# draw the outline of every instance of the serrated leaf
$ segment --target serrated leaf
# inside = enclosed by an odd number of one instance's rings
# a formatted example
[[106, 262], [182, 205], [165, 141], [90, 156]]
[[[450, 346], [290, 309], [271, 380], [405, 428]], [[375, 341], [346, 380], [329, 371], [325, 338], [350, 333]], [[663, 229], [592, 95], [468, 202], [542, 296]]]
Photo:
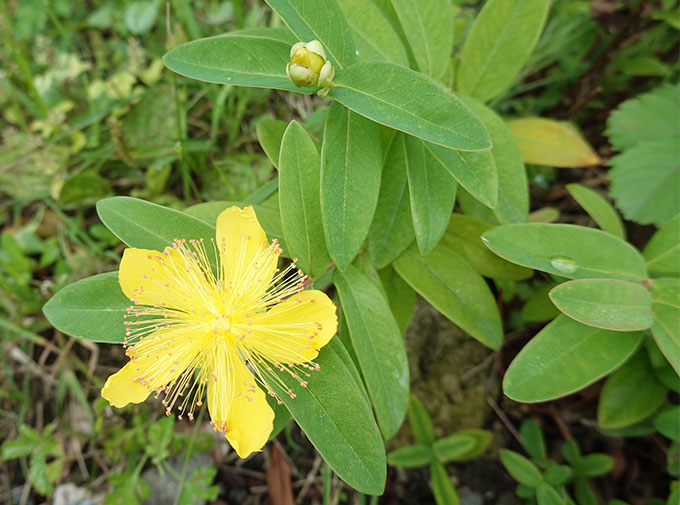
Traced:
[[449, 0], [392, 0], [392, 4], [401, 24], [413, 54], [419, 70], [435, 79], [441, 78], [448, 67], [453, 46], [453, 12]]
[[289, 388], [297, 395], [293, 400], [277, 382], [273, 381], [271, 385], [317, 450], [338, 476], [358, 491], [368, 494], [381, 494], [384, 488], [386, 473], [386, 459], [383, 441], [370, 409], [354, 377], [340, 356], [332, 341], [320, 351], [317, 361], [321, 369], [310, 378], [306, 388], [299, 385], [296, 379], [284, 373], [278, 375], [283, 382], [283, 388]]
[[601, 195], [588, 187], [578, 184], [567, 184], [566, 188], [571, 195], [592, 218], [602, 230], [620, 238], [625, 239], [625, 230], [621, 218], [611, 204]]
[[405, 250], [414, 239], [415, 235], [411, 215], [406, 166], [405, 151], [405, 135], [396, 132], [385, 155], [378, 202], [368, 237], [368, 252], [372, 262], [378, 268], [384, 268]]
[[166, 53], [163, 59], [164, 64], [171, 70], [183, 76], [207, 82], [222, 84], [279, 89], [296, 92], [309, 93], [316, 91], [314, 87], [297, 88], [286, 75], [286, 66], [289, 61], [290, 48], [296, 41], [295, 37], [285, 29], [259, 28], [259, 29], [236, 31], [213, 37], [195, 40], [179, 46]]
[[356, 63], [336, 74], [329, 96], [356, 112], [376, 122], [418, 137], [429, 142], [453, 149], [465, 151], [483, 151], [491, 148], [491, 142], [487, 132], [480, 120], [454, 95], [424, 75], [404, 67], [387, 62], [373, 61]]
[[[356, 268], [349, 266], [344, 272], [336, 271], [334, 281], [339, 293], [346, 320], [349, 327], [351, 339], [371, 401], [376, 411], [378, 423], [385, 438], [389, 439], [396, 433], [406, 414], [408, 404], [409, 372], [405, 349], [401, 334], [384, 297], [373, 283]], [[384, 356], [390, 356], [390, 360], [384, 360]]]
[[481, 276], [474, 271], [463, 258], [447, 247], [440, 244], [427, 255], [420, 255], [412, 246], [392, 264], [399, 275], [446, 317], [485, 345], [493, 349], [499, 349], [503, 340], [503, 332], [497, 306], [488, 286]]
[[97, 275], [78, 281], [63, 288], [52, 297], [43, 307], [43, 312], [50, 323], [59, 330], [75, 337], [89, 340], [94, 342], [115, 343], [123, 343], [125, 336], [124, 316], [131, 304], [130, 300], [123, 294], [118, 283], [118, 272], [111, 272]]
[[494, 162], [497, 181], [497, 203], [493, 209], [494, 214], [501, 224], [507, 224], [515, 222], [523, 222], [527, 220], [529, 209], [529, 197], [527, 176], [521, 152], [513, 134], [502, 119], [492, 110], [472, 98], [462, 97], [463, 102], [481, 119], [491, 138], [493, 146], [490, 152]]
[[541, 118], [524, 118], [508, 121], [507, 125], [515, 137], [525, 163], [566, 168], [582, 167], [600, 164], [600, 158], [576, 129], [570, 124], [549, 119]]
[[606, 380], [600, 395], [597, 414], [598, 422], [603, 428], [620, 428], [632, 425], [646, 418], [659, 408], [666, 401], [667, 390], [656, 378], [645, 352], [639, 352], [630, 359]]
[[490, 251], [484, 244], [480, 236], [495, 226], [481, 219], [460, 214], [452, 214], [443, 238], [442, 243], [464, 257], [479, 274], [494, 279], [515, 281], [527, 279], [533, 275], [532, 271], [504, 260]]
[[339, 269], [344, 270], [352, 261], [361, 247], [368, 233], [378, 203], [382, 166], [382, 156], [378, 126], [374, 123], [335, 102], [329, 109], [326, 119], [321, 154], [320, 197], [324, 233], [330, 257]]
[[519, 223], [496, 227], [486, 232], [482, 238], [488, 248], [500, 256], [517, 264], [569, 278], [612, 278], [640, 282], [647, 277], [643, 258], [636, 249], [629, 244], [603, 231], [567, 224]]
[[639, 346], [643, 335], [639, 332], [617, 332], [586, 326], [561, 314], [537, 334], [520, 352], [511, 363], [503, 379], [503, 391], [507, 396], [516, 401], [531, 403], [552, 400], [580, 390], [611, 372], [627, 360]]
[[390, 452], [387, 457], [387, 461], [389, 465], [407, 468], [414, 468], [428, 465], [432, 459], [432, 450], [426, 446], [417, 444], [403, 447]]
[[550, 4], [549, 0], [491, 0], [486, 3], [476, 18], [462, 48], [460, 56], [461, 62], [457, 70], [457, 91], [485, 102], [509, 87], [529, 57], [543, 28]]
[[386, 60], [404, 66], [408, 66], [408, 58], [401, 39], [381, 9], [371, 0], [337, 0], [338, 5], [345, 17], [352, 33], [358, 61], [379, 60]]
[[626, 218], [642, 224], [654, 224], [659, 227], [680, 212], [680, 200], [677, 196], [677, 189], [680, 185], [680, 141], [648, 141], [628, 149], [623, 153], [612, 158], [610, 162], [612, 167], [607, 174], [611, 182], [610, 193], [618, 207]]
[[505, 449], [500, 449], [500, 458], [503, 465], [508, 472], [515, 480], [524, 485], [535, 488], [541, 483], [542, 477], [538, 468], [527, 458], [513, 451]]
[[279, 202], [283, 232], [291, 255], [298, 259], [299, 267], [314, 279], [324, 273], [330, 262], [324, 239], [320, 203], [320, 176], [319, 172], [320, 162], [319, 154], [312, 140], [299, 123], [292, 121], [287, 128], [282, 139], [279, 166]]
[[320, 41], [324, 48], [328, 58], [335, 65], [337, 71], [353, 63], [356, 57], [354, 45], [351, 32], [346, 20], [335, 1], [315, 0], [266, 0], [267, 4], [279, 15], [290, 29], [301, 41], [308, 42], [314, 40]]
[[565, 282], [553, 288], [549, 294], [551, 300], [559, 310], [568, 316], [584, 324], [600, 328], [617, 331], [632, 331], [648, 329], [653, 323], [652, 310], [652, 299], [649, 291], [640, 284], [626, 281], [611, 279], [582, 279]]
[[643, 257], [645, 258], [648, 271], [659, 274], [665, 275], [680, 276], [680, 213], [662, 226], [652, 237], [643, 250]]
[[659, 348], [668, 361], [680, 376], [680, 280], [675, 278], [655, 279], [651, 287], [652, 303], [652, 309], [655, 321], [652, 327], [652, 333]]
[[427, 147], [426, 143], [412, 136], [405, 136], [404, 143], [404, 158], [406, 162], [406, 167], [412, 217], [416, 240], [419, 249], [422, 254], [426, 254], [432, 250], [441, 239], [445, 231], [454, 206], [457, 187], [457, 182]]
[[457, 493], [451, 482], [451, 479], [445, 467], [440, 462], [435, 459], [430, 464], [430, 482], [437, 505], [459, 505], [460, 501]]

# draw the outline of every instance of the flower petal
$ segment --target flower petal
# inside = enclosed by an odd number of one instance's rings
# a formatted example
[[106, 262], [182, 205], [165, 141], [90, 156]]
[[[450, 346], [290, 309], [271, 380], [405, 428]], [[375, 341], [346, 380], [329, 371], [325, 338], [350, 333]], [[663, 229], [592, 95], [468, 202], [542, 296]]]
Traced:
[[234, 206], [225, 210], [218, 216], [216, 224], [216, 238], [221, 257], [223, 275], [230, 293], [232, 293], [233, 304], [237, 305], [240, 298], [251, 303], [260, 299], [266, 290], [276, 270], [278, 255], [273, 253], [274, 249], [270, 249], [265, 232], [260, 225], [252, 205], [243, 209]]
[[131, 360], [122, 369], [108, 378], [101, 394], [111, 405], [120, 408], [130, 403], [139, 403], [145, 400], [151, 392], [160, 390], [176, 381], [184, 375], [189, 374], [200, 364], [201, 352], [209, 338], [208, 334], [198, 333], [182, 324], [160, 330], [146, 337], [126, 351]]
[[265, 393], [258, 386], [254, 377], [240, 357], [235, 349], [222, 343], [214, 346], [212, 356], [212, 373], [208, 380], [207, 398], [210, 415], [216, 429], [225, 432], [225, 436], [241, 458], [245, 458], [251, 453], [262, 449], [273, 429], [274, 412], [268, 404]]
[[308, 361], [316, 358], [319, 349], [326, 345], [335, 334], [337, 329], [336, 307], [324, 292], [316, 290], [304, 290], [290, 297], [283, 302], [276, 305], [265, 313], [251, 318], [252, 325], [243, 342], [247, 346], [263, 357], [275, 363], [294, 363]]
[[135, 303], [145, 305], [155, 305], [185, 310], [189, 310], [195, 307], [197, 297], [190, 284], [186, 280], [187, 265], [181, 254], [173, 248], [167, 248], [163, 253], [153, 250], [128, 248], [124, 251], [119, 270], [119, 283], [124, 294]]

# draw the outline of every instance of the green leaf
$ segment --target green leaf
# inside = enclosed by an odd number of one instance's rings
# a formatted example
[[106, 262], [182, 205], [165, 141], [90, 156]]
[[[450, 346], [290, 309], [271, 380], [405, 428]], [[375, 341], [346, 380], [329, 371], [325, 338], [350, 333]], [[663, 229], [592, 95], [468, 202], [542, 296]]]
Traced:
[[256, 125], [256, 135], [261, 146], [267, 156], [274, 166], [278, 168], [282, 137], [288, 125], [285, 121], [273, 119], [262, 119]]
[[442, 243], [464, 257], [468, 262], [479, 274], [493, 279], [515, 281], [527, 279], [534, 274], [531, 270], [513, 264], [492, 253], [483, 243], [481, 237], [485, 232], [494, 227], [494, 225], [480, 219], [460, 214], [453, 214], [450, 218]]
[[520, 454], [510, 450], [504, 449], [500, 449], [500, 458], [503, 465], [508, 472], [516, 481], [530, 487], [535, 488], [542, 482], [542, 477], [538, 468], [528, 459]]
[[530, 294], [521, 310], [521, 316], [524, 321], [531, 322], [541, 322], [548, 321], [556, 317], [560, 312], [551, 301], [548, 295], [550, 290], [557, 284], [551, 282], [539, 284], [534, 291]]
[[[599, 505], [599, 502], [587, 478], [579, 475], [575, 475], [573, 485], [574, 494], [576, 501], [579, 505]], [[610, 501], [609, 505], [611, 505]]]
[[543, 28], [550, 4], [549, 0], [489, 0], [484, 6], [476, 18], [462, 48], [460, 56], [461, 61], [457, 71], [457, 90], [462, 94], [468, 95], [485, 102], [509, 87], [529, 57]]
[[569, 278], [614, 278], [639, 282], [647, 277], [643, 259], [636, 249], [629, 244], [603, 231], [567, 224], [519, 223], [496, 227], [486, 232], [482, 238], [488, 248], [500, 256], [517, 264]]
[[497, 203], [498, 189], [498, 179], [494, 160], [490, 151], [474, 152], [466, 152], [450, 149], [434, 144], [425, 142], [424, 145], [427, 153], [434, 161], [430, 164], [438, 163], [475, 198], [490, 207], [495, 207]]
[[[278, 209], [267, 207], [260, 205], [253, 205], [258, 221], [266, 233], [268, 240], [276, 239], [279, 243], [284, 252], [282, 256], [287, 257], [291, 257], [286, 244], [282, 229], [280, 213]], [[184, 213], [197, 218], [214, 227], [217, 219], [217, 218], [222, 211], [234, 205], [241, 207], [247, 206], [241, 202], [217, 201], [212, 201], [194, 205], [184, 209]]]
[[372, 61], [357, 63], [336, 74], [329, 96], [356, 112], [374, 121], [445, 147], [466, 151], [483, 151], [491, 148], [491, 141], [481, 121], [454, 95], [424, 75], [409, 69], [388, 62]]
[[438, 460], [434, 459], [430, 464], [430, 483], [435, 499], [436, 505], [459, 505], [460, 501], [456, 491], [451, 482], [451, 479], [446, 469]]
[[384, 268], [405, 250], [413, 240], [415, 235], [411, 215], [405, 154], [405, 136], [398, 132], [393, 138], [385, 155], [378, 202], [373, 221], [369, 230], [368, 241], [368, 252], [372, 262], [378, 268]]
[[[513, 135], [503, 120], [492, 110], [474, 99], [463, 97], [464, 102], [482, 121], [489, 133], [493, 146], [490, 152], [495, 166], [495, 172], [497, 179], [497, 203], [493, 209], [494, 214], [501, 224], [527, 221], [529, 209], [529, 196], [527, 176], [521, 152]], [[491, 189], [493, 184], [485, 181], [484, 186]], [[477, 166], [475, 172], [486, 175]]]
[[1, 447], [1, 452], [3, 460], [6, 461], [30, 454], [43, 443], [43, 439], [39, 433], [27, 425], [21, 424], [19, 427], [19, 433], [17, 439], [4, 441]]
[[583, 185], [582, 184], [567, 184], [566, 188], [571, 195], [584, 209], [593, 219], [601, 229], [621, 239], [625, 239], [625, 230], [622, 220], [614, 208], [605, 198], [595, 191]]
[[299, 385], [296, 379], [285, 373], [278, 374], [286, 389], [290, 388], [297, 397], [292, 399], [276, 381], [272, 381], [272, 387], [292, 414], [296, 421], [326, 462], [349, 485], [362, 493], [371, 494], [381, 494], [384, 488], [386, 473], [386, 460], [384, 444], [370, 408], [352, 374], [332, 344], [322, 348], [316, 361], [320, 366], [321, 371], [312, 375], [306, 388]]
[[52, 297], [43, 307], [43, 312], [50, 323], [59, 330], [72, 336], [96, 342], [111, 343], [123, 343], [125, 336], [124, 316], [131, 304], [130, 300], [123, 294], [118, 283], [118, 272], [110, 272], [97, 275], [78, 281], [63, 288]]
[[620, 428], [629, 426], [648, 417], [653, 413], [665, 402], [667, 395], [667, 390], [657, 379], [650, 364], [646, 352], [639, 352], [630, 359], [606, 380], [600, 395], [597, 414], [598, 422], [603, 428]]
[[381, 281], [391, 310], [398, 324], [402, 335], [408, 327], [414, 312], [416, 299], [415, 291], [399, 276], [393, 268], [388, 266], [378, 272]]
[[379, 60], [386, 60], [404, 66], [408, 66], [408, 57], [401, 39], [379, 7], [371, 0], [337, 0], [337, 3], [345, 17], [352, 33], [358, 61]]
[[633, 147], [609, 160], [612, 167], [607, 175], [611, 182], [610, 193], [619, 208], [627, 219], [643, 224], [654, 224], [659, 227], [680, 212], [680, 200], [677, 196], [677, 189], [680, 185], [680, 165], [678, 161], [680, 154], [680, 140], [672, 141], [647, 141]]
[[279, 166], [279, 201], [283, 230], [291, 255], [297, 258], [299, 267], [313, 278], [322, 275], [330, 263], [324, 239], [319, 199], [320, 177], [319, 173], [320, 159], [318, 152], [312, 140], [299, 123], [292, 121], [286, 130], [282, 139]]
[[324, 232], [330, 257], [339, 269], [344, 270], [352, 261], [361, 247], [368, 233], [378, 202], [382, 165], [382, 156], [379, 130], [376, 124], [342, 106], [335, 102], [329, 109], [326, 119], [321, 154], [320, 196]]
[[551, 400], [578, 391], [613, 371], [630, 357], [641, 342], [642, 334], [638, 332], [616, 332], [583, 325], [561, 314], [536, 335], [520, 352], [511, 363], [503, 380], [503, 392], [514, 401], [531, 403]]
[[553, 488], [553, 487], [546, 483], [540, 483], [536, 489], [536, 498], [538, 505], [564, 505], [565, 501], [558, 491]]
[[[409, 372], [407, 359], [403, 341], [397, 324], [384, 298], [376, 286], [356, 268], [350, 266], [344, 271], [336, 271], [334, 282], [338, 290], [349, 329], [351, 339], [371, 400], [376, 412], [378, 423], [385, 438], [389, 439], [396, 433], [404, 418], [408, 406]], [[384, 356], [390, 356], [390, 360], [385, 360]]]
[[572, 475], [572, 472], [569, 466], [563, 465], [555, 465], [548, 467], [544, 474], [544, 478], [545, 482], [553, 486], [560, 486], [568, 482]]
[[412, 394], [409, 401], [408, 414], [409, 424], [414, 437], [419, 444], [427, 446], [431, 446], [435, 440], [434, 429], [430, 418], [422, 403]]
[[600, 164], [600, 158], [576, 129], [568, 123], [542, 118], [522, 118], [506, 122], [515, 137], [525, 163], [566, 168], [582, 167]]
[[477, 441], [475, 437], [465, 434], [458, 433], [442, 438], [434, 442], [432, 449], [435, 455], [443, 464], [451, 461], [459, 461], [461, 457], [465, 458], [469, 453], [477, 447]]
[[646, 265], [649, 272], [664, 275], [680, 276], [680, 213], [663, 225], [652, 237], [643, 250], [643, 256], [646, 261]]
[[536, 463], [540, 464], [546, 461], [547, 457], [544, 438], [538, 423], [530, 419], [526, 419], [522, 423], [519, 431], [522, 444], [525, 450]]
[[194, 468], [190, 476], [183, 483], [178, 499], [178, 503], [185, 504], [189, 504], [194, 503], [199, 500], [215, 500], [219, 493], [220, 488], [216, 485], [212, 485], [215, 479], [217, 472], [217, 468], [211, 465]]
[[306, 42], [317, 40], [321, 42], [328, 57], [336, 67], [336, 71], [341, 69], [353, 63], [355, 59], [355, 50], [351, 32], [346, 20], [336, 2], [331, 2], [323, 0], [265, 0], [268, 4], [282, 19], [299, 40]]
[[573, 319], [587, 325], [610, 330], [621, 331], [631, 331], [647, 329], [653, 325], [652, 308], [652, 299], [649, 291], [639, 284], [626, 281], [611, 279], [582, 279], [565, 282], [553, 288], [549, 294], [551, 300], [560, 311]]
[[680, 279], [654, 279], [651, 289], [652, 301], [652, 311], [654, 315], [655, 322], [652, 328], [652, 333], [659, 348], [676, 372], [680, 375]]
[[486, 451], [490, 444], [492, 439], [492, 436], [490, 432], [482, 429], [473, 428], [458, 431], [455, 435], [469, 437], [475, 440], [475, 445], [467, 451], [457, 454], [456, 461], [468, 461], [476, 458]]
[[581, 457], [573, 464], [574, 472], [580, 475], [590, 477], [596, 477], [604, 475], [610, 472], [614, 466], [614, 461], [612, 457], [606, 454], [597, 453], [594, 453]]
[[655, 428], [664, 436], [676, 442], [680, 442], [680, 406], [676, 405], [668, 408], [655, 416], [654, 423]]
[[156, 0], [150, 1], [136, 1], [127, 5], [124, 16], [125, 20], [125, 25], [129, 31], [136, 35], [139, 35], [148, 32], [154, 26], [156, 19], [160, 2]]
[[403, 447], [390, 452], [387, 457], [387, 461], [389, 465], [407, 468], [414, 468], [428, 465], [432, 459], [432, 451], [429, 447], [418, 444]]
[[[130, 247], [162, 251], [167, 247], [171, 247], [174, 239], [201, 239], [210, 240], [215, 238], [215, 227], [208, 224], [197, 218], [176, 210], [135, 198], [119, 196], [100, 200], [97, 204], [97, 211], [100, 218], [106, 227], [123, 242]], [[215, 264], [214, 253], [207, 247], [210, 261]]]
[[632, 98], [622, 103], [608, 118], [606, 133], [615, 149], [622, 151], [648, 141], [663, 141], [674, 142], [680, 135], [680, 123], [677, 116], [680, 104], [679, 88], [677, 84], [664, 84], [647, 93]]
[[422, 256], [412, 247], [399, 257], [393, 264], [400, 276], [444, 315], [462, 329], [491, 349], [498, 349], [503, 343], [503, 330], [495, 300], [483, 278], [472, 269], [462, 257], [444, 245], [438, 245], [428, 255]]
[[453, 47], [454, 31], [453, 12], [449, 0], [433, 0], [426, 2], [415, 0], [392, 0], [392, 4], [395, 10], [410, 46], [419, 70], [435, 79], [440, 79], [448, 68]]
[[261, 28], [253, 30], [234, 31], [219, 36], [195, 40], [179, 46], [166, 53], [163, 59], [164, 64], [171, 70], [183, 76], [207, 82], [243, 86], [280, 89], [290, 91], [308, 93], [316, 91], [314, 87], [297, 88], [286, 75], [286, 67], [289, 61], [290, 48], [297, 40], [286, 29]]
[[[422, 254], [428, 254], [441, 239], [445, 231], [454, 206], [457, 187], [456, 181], [446, 169], [427, 147], [427, 144], [412, 136], [405, 136], [404, 143], [404, 152], [409, 190], [411, 210], [417, 245]], [[456, 150], [450, 152], [457, 154]]]

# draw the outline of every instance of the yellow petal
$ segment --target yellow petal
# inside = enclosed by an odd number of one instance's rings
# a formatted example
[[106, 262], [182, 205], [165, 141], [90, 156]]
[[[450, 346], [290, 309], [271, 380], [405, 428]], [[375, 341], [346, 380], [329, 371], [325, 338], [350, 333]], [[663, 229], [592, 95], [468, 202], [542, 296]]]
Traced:
[[251, 205], [242, 209], [234, 206], [225, 210], [218, 216], [216, 226], [216, 238], [218, 247], [220, 251], [223, 274], [229, 291], [236, 300], [233, 304], [238, 305], [239, 301], [251, 303], [261, 298], [268, 286], [275, 272], [278, 255], [270, 253], [265, 254], [269, 247], [266, 235], [258, 221], [254, 210]]
[[283, 302], [276, 305], [267, 312], [253, 317], [251, 331], [247, 333], [243, 343], [265, 358], [276, 363], [296, 363], [314, 359], [318, 354], [318, 350], [328, 343], [337, 331], [337, 322], [336, 307], [324, 292], [314, 290], [305, 290], [292, 296]]
[[149, 396], [150, 392], [146, 387], [141, 385], [137, 380], [140, 374], [136, 367], [130, 362], [113, 375], [109, 376], [101, 392], [102, 397], [108, 401], [114, 407], [121, 408], [130, 403], [141, 403]]
[[225, 432], [225, 436], [241, 458], [245, 458], [253, 452], [261, 450], [272, 432], [274, 415], [266, 400], [266, 395], [258, 386], [254, 377], [234, 349], [222, 343], [215, 346], [213, 353], [212, 374], [209, 378], [207, 395], [209, 412], [216, 429]]
[[124, 252], [119, 269], [119, 283], [124, 294], [137, 304], [148, 305], [156, 305], [188, 310], [197, 306], [195, 291], [198, 287], [187, 282], [187, 265], [181, 254], [173, 248], [167, 248], [164, 253], [154, 250], [127, 248]]
[[129, 348], [127, 352], [131, 359], [120, 371], [109, 377], [102, 391], [102, 395], [112, 405], [120, 408], [130, 403], [139, 403], [145, 400], [151, 392], [171, 384], [184, 374], [191, 374], [199, 363], [197, 359], [210, 338], [207, 333], [197, 333], [196, 329], [181, 325], [177, 327], [165, 329], [148, 336]]

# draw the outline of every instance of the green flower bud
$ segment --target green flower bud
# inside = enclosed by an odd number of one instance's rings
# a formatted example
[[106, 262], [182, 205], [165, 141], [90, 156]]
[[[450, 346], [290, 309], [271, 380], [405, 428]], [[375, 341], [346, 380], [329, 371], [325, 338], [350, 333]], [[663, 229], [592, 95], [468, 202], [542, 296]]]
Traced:
[[326, 61], [325, 52], [321, 44], [317, 39], [306, 43], [299, 42], [292, 46], [290, 53], [290, 61], [287, 66], [286, 71], [289, 78], [297, 87], [308, 86], [315, 86], [320, 84], [320, 74], [324, 68], [324, 86], [329, 86], [330, 82], [328, 76], [332, 79], [334, 71], [330, 62]]

